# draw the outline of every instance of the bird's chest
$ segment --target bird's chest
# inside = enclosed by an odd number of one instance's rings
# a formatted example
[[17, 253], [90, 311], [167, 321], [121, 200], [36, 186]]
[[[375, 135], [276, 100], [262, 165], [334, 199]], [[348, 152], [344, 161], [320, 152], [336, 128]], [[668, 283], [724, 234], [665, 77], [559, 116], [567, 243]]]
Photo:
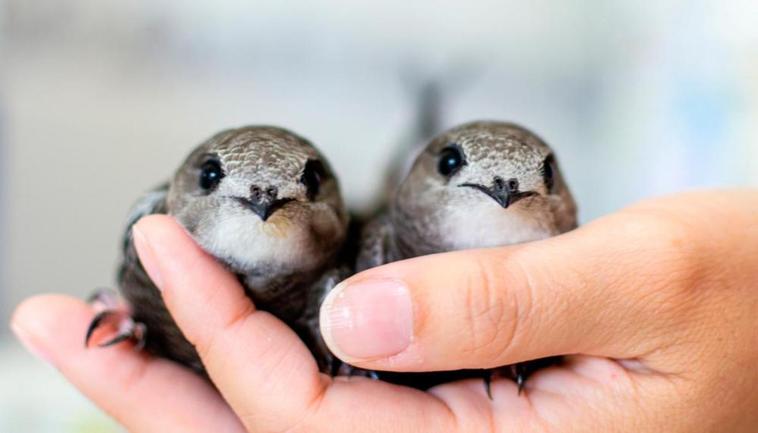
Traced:
[[268, 311], [284, 321], [290, 323], [301, 316], [307, 304], [310, 288], [307, 279], [301, 274], [277, 274], [269, 272], [251, 272], [238, 277], [244, 287], [246, 295], [252, 300], [257, 309]]
[[399, 232], [399, 243], [414, 253], [407, 256], [476, 248], [484, 248], [509, 245], [544, 239], [556, 235], [558, 231], [551, 215], [530, 209], [504, 208], [488, 203], [481, 205], [451, 209], [431, 214], [416, 220], [413, 224], [407, 225]]

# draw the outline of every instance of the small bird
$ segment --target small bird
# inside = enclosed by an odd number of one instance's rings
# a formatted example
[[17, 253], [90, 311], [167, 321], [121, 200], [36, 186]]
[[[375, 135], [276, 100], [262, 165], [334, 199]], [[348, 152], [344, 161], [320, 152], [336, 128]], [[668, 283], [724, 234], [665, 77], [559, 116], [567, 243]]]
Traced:
[[123, 241], [123, 258], [118, 275], [118, 285], [126, 304], [119, 302], [112, 292], [100, 291], [91, 300], [100, 311], [87, 330], [85, 345], [96, 330], [107, 324], [117, 329], [115, 337], [99, 345], [105, 346], [132, 339], [153, 354], [174, 360], [202, 373], [204, 369], [194, 348], [184, 337], [167, 310], [159, 292], [141, 265], [133, 243], [132, 227], [141, 217], [151, 214], [167, 214], [177, 218], [199, 245], [237, 275], [257, 308], [271, 312], [294, 328], [314, 353], [322, 369], [328, 369], [331, 356], [313, 329], [321, 296], [350, 272], [339, 265], [348, 230], [349, 217], [342, 199], [337, 181], [327, 161], [309, 141], [284, 129], [267, 126], [249, 126], [220, 132], [198, 146], [176, 172], [170, 182], [145, 195], [131, 211]]
[[[367, 223], [363, 229], [356, 265], [358, 271], [391, 262], [418, 256], [455, 250], [501, 246], [539, 240], [572, 230], [577, 226], [577, 208], [551, 148], [534, 133], [516, 124], [492, 121], [477, 121], [458, 126], [435, 137], [417, 158], [387, 207]], [[491, 371], [458, 371], [433, 373], [401, 373], [373, 372], [381, 379], [425, 389], [455, 379], [480, 375], [485, 378], [488, 394]], [[520, 390], [531, 371], [552, 361], [542, 360], [510, 367], [509, 376], [516, 380]]]

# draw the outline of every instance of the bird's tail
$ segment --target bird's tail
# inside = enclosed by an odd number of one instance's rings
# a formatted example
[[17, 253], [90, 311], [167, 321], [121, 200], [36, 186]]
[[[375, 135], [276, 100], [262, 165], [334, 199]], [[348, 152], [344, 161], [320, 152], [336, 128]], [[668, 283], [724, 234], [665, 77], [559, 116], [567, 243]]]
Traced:
[[394, 147], [390, 163], [386, 172], [384, 182], [384, 187], [378, 200], [380, 204], [374, 208], [382, 208], [391, 200], [394, 193], [407, 174], [417, 156], [424, 148], [430, 139], [441, 131], [443, 114], [443, 92], [441, 82], [434, 80], [427, 80], [412, 86], [411, 97], [414, 108], [412, 112], [411, 122]]

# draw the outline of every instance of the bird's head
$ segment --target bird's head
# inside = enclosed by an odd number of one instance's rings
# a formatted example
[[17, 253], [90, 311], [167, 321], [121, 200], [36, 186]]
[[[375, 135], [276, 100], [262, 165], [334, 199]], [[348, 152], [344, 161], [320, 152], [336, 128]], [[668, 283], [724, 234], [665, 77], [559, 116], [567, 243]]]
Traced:
[[513, 124], [500, 122], [472, 122], [457, 127], [443, 133], [432, 140], [418, 157], [406, 179], [401, 183], [393, 204], [393, 221], [419, 246], [427, 253], [459, 249], [496, 246], [541, 239], [572, 229], [576, 224], [576, 207], [559, 169], [555, 156], [549, 146], [536, 135], [522, 127]]
[[241, 273], [257, 270], [263, 272], [267, 269], [285, 270], [292, 267], [305, 271], [318, 267], [338, 250], [345, 237], [348, 217], [336, 179], [326, 160], [309, 141], [286, 130], [274, 127], [250, 126], [220, 132], [203, 143], [190, 155], [175, 175], [169, 190], [167, 204], [170, 213], [182, 223], [203, 248]]

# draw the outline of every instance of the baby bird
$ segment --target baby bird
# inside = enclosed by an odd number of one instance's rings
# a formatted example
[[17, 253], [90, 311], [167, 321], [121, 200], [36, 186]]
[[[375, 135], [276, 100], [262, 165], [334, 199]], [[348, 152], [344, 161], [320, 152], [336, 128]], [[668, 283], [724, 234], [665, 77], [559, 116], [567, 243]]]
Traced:
[[311, 348], [323, 369], [329, 356], [310, 328], [319, 309], [309, 304], [320, 303], [320, 297], [344, 277], [344, 271], [337, 265], [347, 233], [349, 218], [335, 177], [326, 160], [312, 144], [302, 137], [281, 128], [265, 126], [249, 126], [220, 132], [198, 146], [177, 171], [169, 183], [149, 193], [138, 202], [129, 217], [123, 244], [123, 258], [118, 275], [119, 288], [127, 307], [119, 307], [113, 297], [102, 291], [94, 296], [94, 302], [102, 311], [96, 316], [87, 332], [86, 343], [97, 328], [107, 323], [118, 329], [118, 335], [101, 345], [111, 345], [131, 338], [155, 355], [172, 359], [202, 373], [204, 369], [194, 348], [184, 337], [169, 314], [157, 289], [144, 270], [137, 256], [132, 237], [132, 225], [147, 214], [167, 214], [177, 218], [199, 245], [237, 275], [257, 308], [269, 311], [293, 327]]
[[[396, 192], [388, 207], [364, 227], [356, 265], [358, 271], [390, 262], [428, 254], [464, 249], [502, 246], [544, 239], [574, 229], [577, 225], [577, 208], [550, 147], [532, 132], [515, 124], [491, 121], [478, 121], [461, 125], [445, 132], [433, 139], [415, 161], [409, 173]], [[434, 373], [398, 373], [376, 372], [378, 378], [423, 389], [455, 379], [480, 375], [486, 379], [488, 393], [491, 371], [459, 371]], [[551, 361], [547, 360], [512, 366], [509, 373], [521, 389], [528, 374], [535, 368]]]

